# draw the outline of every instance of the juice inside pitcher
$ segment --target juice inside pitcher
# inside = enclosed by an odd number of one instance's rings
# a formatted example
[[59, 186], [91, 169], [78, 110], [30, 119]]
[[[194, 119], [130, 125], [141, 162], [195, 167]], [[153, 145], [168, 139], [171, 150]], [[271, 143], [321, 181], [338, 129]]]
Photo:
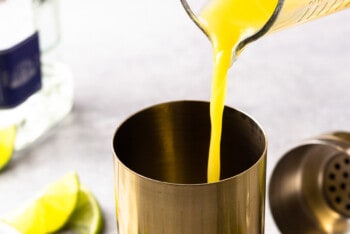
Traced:
[[278, 16], [275, 21], [270, 24], [269, 31], [271, 32], [292, 26], [307, 22], [314, 19], [325, 16], [329, 14], [334, 13], [347, 8], [350, 7], [350, 0], [279, 0], [279, 4], [282, 6], [278, 13]]
[[[329, 1], [321, 0], [310, 0], [306, 1], [300, 0], [211, 0], [202, 10], [196, 21], [196, 22], [208, 36], [213, 46], [214, 66], [212, 85], [210, 110], [211, 124], [211, 135], [209, 151], [207, 178], [208, 182], [214, 182], [220, 180], [220, 149], [222, 125], [222, 121], [227, 85], [227, 76], [228, 70], [233, 62], [237, 57], [244, 46], [244, 42], [251, 42], [250, 38], [256, 37], [260, 32], [260, 36], [269, 31], [277, 30], [289, 26], [305, 22], [350, 6], [350, 0], [333, 0]], [[261, 33], [262, 28], [266, 31]]]

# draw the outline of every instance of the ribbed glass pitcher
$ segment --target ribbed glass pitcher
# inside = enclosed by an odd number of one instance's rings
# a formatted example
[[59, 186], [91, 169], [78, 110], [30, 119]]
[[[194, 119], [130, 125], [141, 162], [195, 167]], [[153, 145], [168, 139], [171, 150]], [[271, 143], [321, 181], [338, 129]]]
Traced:
[[[350, 7], [350, 0], [278, 0], [276, 7], [273, 13], [270, 18], [262, 28], [252, 35], [242, 41], [239, 47], [243, 47], [250, 42], [255, 40], [268, 33], [289, 27], [310, 21], [311, 20], [322, 17], [327, 15]], [[185, 9], [191, 18], [204, 33], [206, 33], [198, 18], [201, 9], [211, 1], [204, 0], [200, 1], [194, 0], [180, 0]], [[210, 0], [213, 1], [220, 1], [218, 0]], [[244, 0], [237, 0], [240, 1], [246, 1]]]

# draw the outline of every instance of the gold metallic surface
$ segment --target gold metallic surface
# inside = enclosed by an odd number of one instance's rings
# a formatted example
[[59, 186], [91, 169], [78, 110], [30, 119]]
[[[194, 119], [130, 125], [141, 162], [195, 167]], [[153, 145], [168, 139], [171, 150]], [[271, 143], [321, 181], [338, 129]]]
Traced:
[[278, 227], [283, 234], [296, 233], [300, 234], [345, 233], [350, 233], [350, 176], [349, 154], [350, 144], [350, 134], [342, 132], [325, 134], [309, 140], [287, 152], [278, 163], [274, 170], [270, 181], [269, 190], [269, 196], [271, 211]]
[[142, 111], [131, 117], [118, 128], [113, 141], [115, 172], [115, 191], [117, 206], [117, 221], [119, 234], [234, 234], [244, 233], [255, 234], [264, 233], [264, 212], [266, 157], [267, 144], [263, 131], [251, 118], [240, 112], [227, 107], [224, 112], [222, 146], [222, 180], [216, 183], [206, 183], [206, 174], [210, 133], [209, 102], [181, 101], [157, 105]]

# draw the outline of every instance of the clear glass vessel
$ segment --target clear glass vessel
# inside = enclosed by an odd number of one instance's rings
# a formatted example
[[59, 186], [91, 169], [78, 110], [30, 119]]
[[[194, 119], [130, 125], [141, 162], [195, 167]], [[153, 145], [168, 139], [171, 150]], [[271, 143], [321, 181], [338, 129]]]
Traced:
[[20, 18], [17, 25], [12, 24], [7, 27], [9, 34], [13, 34], [14, 31], [22, 31], [17, 28], [23, 28], [23, 25], [30, 24], [30, 29], [23, 30], [25, 33], [38, 31], [39, 38], [40, 54], [41, 89], [34, 93], [22, 103], [14, 107], [0, 109], [0, 130], [15, 125], [16, 131], [15, 150], [20, 150], [31, 144], [53, 126], [59, 122], [69, 113], [72, 108], [73, 102], [73, 77], [70, 68], [60, 60], [59, 53], [60, 35], [59, 0], [4, 0], [0, 2], [0, 10], [8, 4], [13, 5], [13, 14], [17, 17], [23, 14], [18, 9], [26, 9], [25, 18]]
[[[278, 0], [274, 12], [264, 26], [258, 31], [256, 33], [245, 39], [239, 44], [237, 50], [239, 50], [249, 43], [263, 36], [267, 33], [273, 32], [279, 30], [310, 21], [350, 7], [350, 0]], [[211, 1], [205, 0], [180, 0], [183, 6], [190, 17], [203, 32], [206, 33], [197, 17], [203, 7]]]

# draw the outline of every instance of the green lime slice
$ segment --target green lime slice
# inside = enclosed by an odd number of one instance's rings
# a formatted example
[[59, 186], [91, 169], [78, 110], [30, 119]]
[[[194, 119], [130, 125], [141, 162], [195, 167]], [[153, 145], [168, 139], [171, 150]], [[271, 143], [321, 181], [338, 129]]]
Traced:
[[90, 191], [88, 191], [85, 187], [81, 186], [78, 198], [78, 202], [74, 211], [63, 229], [64, 233], [85, 234], [97, 234], [101, 232], [103, 224], [103, 219], [101, 211], [97, 201]]
[[22, 233], [29, 234], [41, 234], [52, 233], [62, 228], [75, 209], [77, 203], [79, 191], [79, 182], [77, 174], [73, 172], [66, 175], [59, 180], [51, 184], [33, 199], [12, 214], [4, 218], [3, 221], [4, 221], [12, 226]]
[[10, 160], [12, 156], [14, 150], [15, 140], [16, 131], [16, 127], [17, 126], [13, 125], [2, 129], [0, 129], [0, 170], [6, 166]]

